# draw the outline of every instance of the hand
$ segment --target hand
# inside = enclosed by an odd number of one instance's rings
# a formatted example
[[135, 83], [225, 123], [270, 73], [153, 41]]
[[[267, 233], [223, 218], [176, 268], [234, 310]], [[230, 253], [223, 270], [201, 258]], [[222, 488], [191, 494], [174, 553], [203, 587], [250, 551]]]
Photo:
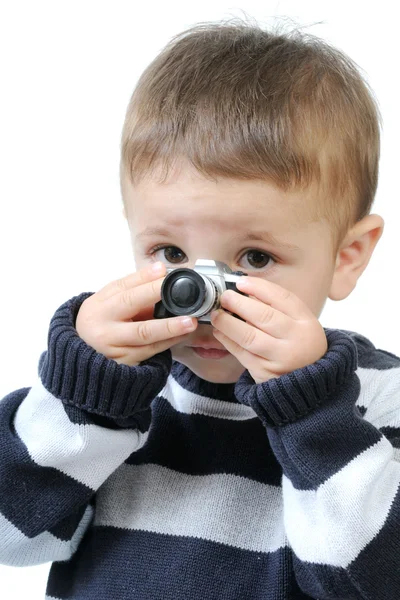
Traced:
[[327, 352], [328, 345], [324, 329], [312, 311], [294, 294], [275, 283], [255, 277], [248, 276], [236, 284], [239, 289], [249, 296], [244, 296], [232, 290], [225, 291], [221, 296], [221, 306], [244, 319], [245, 323], [221, 309], [213, 312], [211, 319], [214, 335], [225, 347], [249, 372], [256, 383], [264, 382], [316, 362]]
[[[79, 336], [98, 352], [118, 363], [134, 366], [156, 354], [161, 352], [178, 343], [197, 327], [197, 319], [186, 317], [175, 317], [163, 319], [153, 319], [154, 304], [161, 299], [161, 286], [166, 273], [166, 265], [159, 262], [108, 284], [98, 292], [87, 298], [82, 304], [77, 315], [75, 327]], [[159, 271], [151, 270], [158, 265]]]

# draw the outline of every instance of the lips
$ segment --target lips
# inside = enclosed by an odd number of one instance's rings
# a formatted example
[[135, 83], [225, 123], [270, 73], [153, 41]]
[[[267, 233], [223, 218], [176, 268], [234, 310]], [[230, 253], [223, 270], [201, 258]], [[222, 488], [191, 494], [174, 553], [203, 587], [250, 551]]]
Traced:
[[214, 341], [205, 339], [203, 340], [199, 340], [189, 346], [196, 355], [204, 359], [222, 359], [230, 354], [226, 349], [226, 348], [218, 344]]
[[223, 345], [218, 344], [214, 341], [210, 340], [199, 340], [194, 343], [190, 344], [190, 347], [195, 348], [199, 348], [207, 350], [211, 349], [220, 350], [226, 350], [226, 349]]

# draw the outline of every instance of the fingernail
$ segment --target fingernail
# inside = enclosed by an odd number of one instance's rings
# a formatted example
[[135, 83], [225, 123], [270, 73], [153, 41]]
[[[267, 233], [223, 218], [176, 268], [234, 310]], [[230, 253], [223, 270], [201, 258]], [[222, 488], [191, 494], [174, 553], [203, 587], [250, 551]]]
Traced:
[[162, 272], [163, 270], [164, 264], [161, 262], [159, 261], [151, 265], [150, 269], [152, 273], [157, 274]]
[[195, 323], [191, 317], [184, 317], [180, 319], [180, 322], [183, 327], [188, 330], [194, 329], [195, 327]]
[[236, 283], [236, 286], [241, 289], [243, 289], [247, 287], [249, 283], [247, 279], [245, 277], [241, 277]]

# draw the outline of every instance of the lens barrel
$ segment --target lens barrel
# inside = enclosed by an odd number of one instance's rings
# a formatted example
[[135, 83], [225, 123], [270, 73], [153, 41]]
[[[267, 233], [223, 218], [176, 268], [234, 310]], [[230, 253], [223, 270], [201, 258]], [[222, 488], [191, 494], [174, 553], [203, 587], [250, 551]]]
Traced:
[[165, 307], [173, 314], [180, 315], [192, 314], [198, 311], [204, 303], [206, 296], [206, 284], [202, 276], [190, 269], [183, 268], [174, 270], [165, 277], [161, 290], [161, 298]]

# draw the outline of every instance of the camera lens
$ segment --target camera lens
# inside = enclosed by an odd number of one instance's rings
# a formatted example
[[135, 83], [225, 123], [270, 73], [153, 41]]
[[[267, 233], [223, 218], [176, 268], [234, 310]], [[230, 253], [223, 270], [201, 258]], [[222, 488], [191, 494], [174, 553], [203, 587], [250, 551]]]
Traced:
[[200, 290], [198, 284], [194, 282], [191, 278], [187, 277], [182, 277], [173, 283], [170, 289], [170, 297], [173, 302], [178, 306], [182, 308], [187, 308], [192, 307], [196, 303], [198, 299], [200, 294]]
[[161, 290], [161, 299], [166, 309], [176, 315], [182, 315], [193, 314], [201, 308], [206, 298], [206, 284], [203, 278], [196, 271], [186, 268], [175, 269], [168, 274], [165, 278]]

